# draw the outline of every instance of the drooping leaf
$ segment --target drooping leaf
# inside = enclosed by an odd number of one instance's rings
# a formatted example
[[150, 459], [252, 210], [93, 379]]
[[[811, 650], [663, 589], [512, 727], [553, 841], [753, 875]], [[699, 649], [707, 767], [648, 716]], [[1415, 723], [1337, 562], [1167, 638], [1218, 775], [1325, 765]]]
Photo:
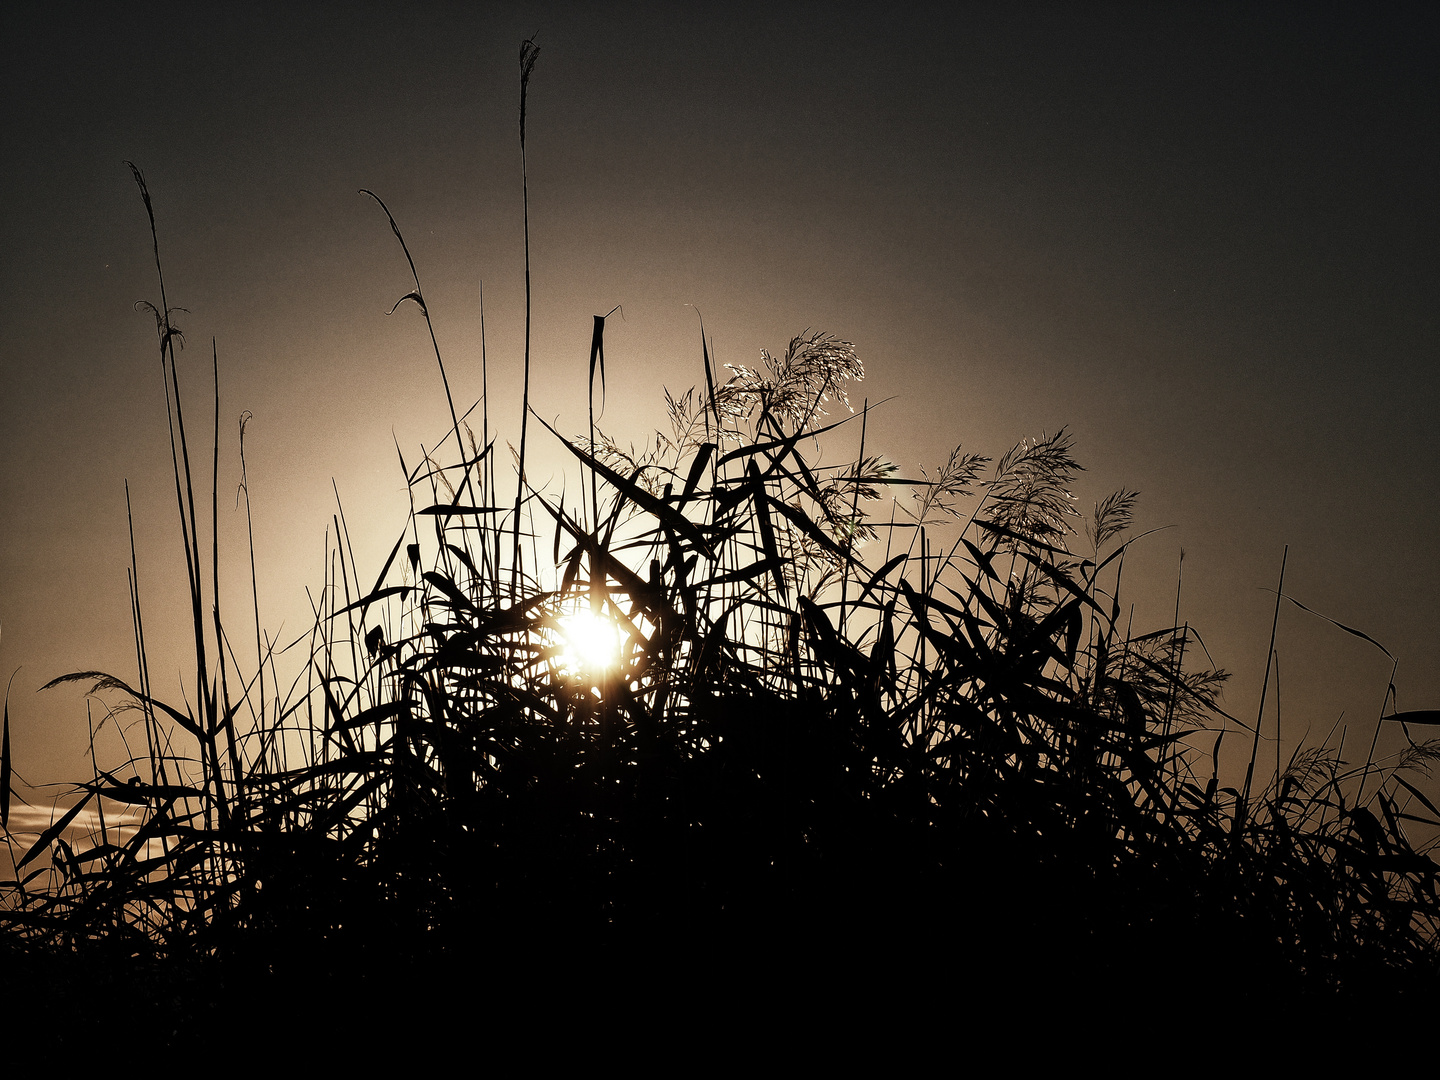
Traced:
[[1287, 595], [1284, 597], [1294, 605], [1352, 635], [1360, 638], [1379, 648], [1386, 656], [1393, 660], [1395, 659], [1392, 653], [1382, 644], [1364, 632], [1334, 620], [1317, 612], [1291, 597]]
[[70, 673], [57, 677], [41, 687], [42, 691], [67, 682], [90, 680], [93, 684], [89, 693], [93, 694], [103, 689], [116, 689], [138, 701], [160, 709], [203, 743], [211, 740], [192, 719], [164, 702], [144, 694], [119, 679], [104, 672], [92, 671]]
[[393, 315], [400, 305], [408, 300], [413, 302], [419, 307], [423, 314], [429, 314], [422, 296], [418, 290], [413, 290], [400, 298], [385, 314], [387, 315]]
[[1431, 725], [1440, 724], [1440, 710], [1414, 710], [1416, 711], [1398, 712], [1381, 718], [1385, 720], [1399, 722], [1404, 724]]
[[457, 610], [467, 611], [478, 614], [478, 610], [468, 596], [444, 575], [435, 571], [427, 571], [422, 575], [422, 579], [437, 589], [446, 596]]
[[371, 629], [365, 634], [364, 643], [368, 654], [373, 657], [379, 653], [384, 644], [384, 634], [381, 627], [377, 626]]
[[428, 515], [440, 517], [493, 515], [502, 512], [501, 508], [489, 506], [437, 504], [416, 511], [417, 514]]

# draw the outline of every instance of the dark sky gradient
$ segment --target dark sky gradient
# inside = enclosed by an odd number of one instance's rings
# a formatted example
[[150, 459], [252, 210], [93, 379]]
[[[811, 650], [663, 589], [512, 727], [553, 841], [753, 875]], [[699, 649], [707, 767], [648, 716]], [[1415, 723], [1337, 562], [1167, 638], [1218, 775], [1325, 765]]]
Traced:
[[[1141, 490], [1140, 525], [1174, 527], [1141, 543], [1127, 569], [1139, 629], [1169, 620], [1178, 551], [1186, 549], [1183, 617], [1199, 628], [1217, 664], [1236, 671], [1227, 706], [1253, 719], [1282, 547], [1291, 545], [1287, 593], [1372, 635], [1397, 654], [1401, 708], [1440, 708], [1440, 583], [1434, 570], [1440, 469], [1436, 430], [1440, 295], [1440, 36], [1432, 7], [1217, 5], [703, 6], [627, 5], [233, 5], [222, 15], [189, 6], [49, 6], [10, 17], [4, 47], [3, 394], [0, 398], [0, 675], [22, 667], [10, 699], [18, 768], [31, 782], [62, 780], [84, 772], [84, 707], [76, 691], [33, 692], [52, 676], [80, 668], [132, 673], [123, 481], [131, 484], [157, 686], [173, 697], [184, 661], [183, 578], [153, 325], [132, 303], [156, 296], [145, 216], [123, 158], [144, 168], [156, 205], [171, 303], [188, 308], [182, 370], [200, 423], [212, 335], [222, 362], [221, 534], [230, 564], [223, 598], [238, 637], [247, 634], [237, 514], [236, 416], [253, 411], [247, 449], [260, 559], [262, 620], [288, 638], [302, 632], [339, 486], [365, 576], [376, 573], [406, 510], [394, 442], [411, 461], [445, 431], [445, 402], [419, 316], [382, 314], [410, 285], [401, 251], [363, 186], [386, 199], [412, 246], [459, 400], [480, 396], [477, 282], [485, 280], [493, 416], [516, 439], [523, 306], [516, 61], [519, 41], [539, 32], [529, 120], [537, 409], [578, 433], [591, 315], [625, 305], [610, 327], [608, 430], [636, 440], [662, 419], [660, 384], [679, 390], [701, 379], [697, 307], [724, 362], [750, 363], [809, 326], [853, 340], [871, 373], [860, 393], [893, 400], [872, 419], [869, 442], [910, 474], [944, 460], [954, 443], [997, 456], [1022, 436], [1070, 425], [1089, 471], [1077, 492], [1084, 508], [1121, 484]], [[1390, 667], [1377, 649], [1288, 608], [1279, 633], [1286, 729], [1321, 735], [1342, 715], [1368, 744]]]

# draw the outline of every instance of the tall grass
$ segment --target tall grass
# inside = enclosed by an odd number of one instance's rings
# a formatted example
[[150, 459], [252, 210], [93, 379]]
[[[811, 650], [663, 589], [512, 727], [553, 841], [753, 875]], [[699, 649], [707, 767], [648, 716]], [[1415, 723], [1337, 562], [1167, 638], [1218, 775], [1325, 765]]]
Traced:
[[[174, 481], [191, 598], [196, 681], [179, 706], [160, 699], [150, 686], [138, 563], [131, 569], [137, 672], [67, 674], [127, 716], [128, 758], [75, 785], [77, 800], [30, 846], [11, 846], [17, 877], [1, 884], [6, 947], [39, 956], [105, 956], [188, 971], [216, 966], [232, 984], [286, 980], [318, 995], [438, 964], [513, 971], [619, 956], [632, 971], [733, 963], [800, 964], [811, 976], [951, 971], [967, 987], [1084, 984], [1133, 993], [1356, 994], [1434, 989], [1437, 865], [1407, 838], [1406, 825], [1440, 816], [1407, 772], [1434, 760], [1437, 745], [1419, 741], [1392, 767], [1346, 765], [1340, 747], [1309, 747], [1257, 774], [1259, 731], [1220, 710], [1223, 671], [1193, 663], [1205, 651], [1188, 625], [1134, 632], [1121, 591], [1136, 493], [1118, 490], [1081, 523], [1070, 491], [1079, 468], [1067, 431], [1023, 441], [995, 461], [959, 448], [933, 473], [904, 479], [867, 444], [869, 404], [850, 405], [865, 371], [853, 344], [808, 330], [754, 367], [717, 367], [702, 328], [698, 387], [665, 398], [669, 424], [637, 449], [594, 429], [570, 439], [535, 417], [584, 473], [579, 502], [527, 482], [523, 433], [512, 486], [500, 478], [487, 401], [480, 441], [457, 410], [435, 345], [452, 422], [441, 450], [405, 463], [410, 515], [377, 574], [358, 566], [339, 512], [298, 676], [283, 686], [275, 647], [255, 621], [253, 655], [242, 660], [218, 607], [218, 544], [210, 545], [208, 596], [177, 344], [149, 191], [135, 170], [154, 239], [161, 297], [154, 312], [172, 441]], [[611, 627], [619, 648], [605, 663], [575, 658], [582, 612]], [[1244, 789], [1221, 785], [1218, 760], [1226, 735], [1255, 738]], [[604, 317], [596, 316], [588, 376], [603, 378]], [[79, 843], [73, 827], [88, 807], [102, 812]], [[218, 418], [210, 476], [214, 534]], [[415, 305], [430, 319], [413, 261]], [[868, 510], [894, 492], [886, 521]]]

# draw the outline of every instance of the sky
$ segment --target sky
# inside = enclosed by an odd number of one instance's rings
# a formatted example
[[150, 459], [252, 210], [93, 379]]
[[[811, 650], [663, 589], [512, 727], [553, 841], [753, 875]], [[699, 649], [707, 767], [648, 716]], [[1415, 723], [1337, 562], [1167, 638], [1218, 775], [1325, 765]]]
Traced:
[[[88, 775], [86, 702], [77, 686], [36, 693], [57, 674], [99, 668], [133, 680], [125, 485], [128, 481], [155, 686], [178, 699], [188, 621], [154, 321], [133, 305], [158, 298], [147, 219], [125, 160], [143, 169], [155, 206], [168, 295], [187, 338], [179, 370], [199, 427], [209, 423], [211, 339], [220, 365], [222, 605], [248, 634], [237, 418], [250, 411], [245, 447], [259, 568], [261, 621], [281, 639], [303, 633], [339, 494], [364, 576], [378, 572], [407, 510], [396, 446], [411, 464], [446, 432], [448, 412], [424, 327], [412, 305], [384, 314], [413, 285], [398, 243], [364, 188], [380, 194], [406, 232], [460, 407], [480, 399], [480, 294], [483, 281], [491, 424], [517, 439], [524, 309], [517, 50], [533, 34], [541, 51], [530, 89], [527, 138], [534, 287], [534, 405], [563, 431], [581, 433], [591, 317], [623, 305], [607, 330], [606, 431], [637, 442], [664, 419], [661, 393], [701, 382], [700, 317], [722, 362], [750, 364], [809, 328], [854, 342], [869, 374], [854, 396], [876, 402], [866, 441], [910, 476], [943, 462], [955, 445], [997, 457], [1022, 437], [1069, 428], [1086, 471], [1075, 493], [1083, 509], [1121, 486], [1141, 491], [1138, 527], [1157, 530], [1126, 557], [1137, 631], [1170, 625], [1183, 549], [1181, 613], [1232, 677], [1225, 707], [1255, 717], [1284, 549], [1287, 595], [1382, 642], [1395, 656], [1400, 709], [1440, 709], [1440, 584], [1434, 571], [1440, 487], [1440, 242], [1440, 25], [1432, 8], [1396, 5], [1054, 4], [770, 4], [535, 4], [35, 5], [10, 17], [5, 37], [0, 299], [0, 676], [7, 679], [16, 770], [34, 786]], [[1383, 705], [1392, 662], [1375, 647], [1287, 604], [1276, 633], [1286, 752], [1341, 725], [1362, 757]]]

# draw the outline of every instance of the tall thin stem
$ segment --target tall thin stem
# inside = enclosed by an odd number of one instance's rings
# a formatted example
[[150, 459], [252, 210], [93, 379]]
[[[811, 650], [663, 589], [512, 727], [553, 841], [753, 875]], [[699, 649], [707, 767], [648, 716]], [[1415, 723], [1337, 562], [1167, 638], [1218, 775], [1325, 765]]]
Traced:
[[265, 713], [264, 653], [261, 640], [262, 629], [258, 607], [258, 581], [255, 562], [253, 538], [253, 524], [244, 451], [244, 440], [246, 425], [254, 415], [247, 410], [241, 414], [239, 422], [239, 448], [241, 471], [240, 489], [245, 500], [247, 535], [252, 586], [252, 601], [255, 624], [255, 641], [257, 661], [257, 679], [260, 697], [259, 715], [263, 718]]
[[359, 194], [368, 195], [378, 204], [386, 216], [407, 260], [415, 286], [413, 291], [400, 299], [391, 309], [390, 315], [406, 300], [413, 300], [420, 309], [425, 320], [441, 376], [452, 421], [452, 428], [459, 453], [459, 461], [465, 462], [465, 450], [459, 429], [459, 423], [437, 339], [419, 279], [417, 270], [407, 244], [393, 216], [382, 199], [370, 189], [361, 189]]
[[512, 577], [512, 593], [518, 598], [522, 571], [520, 537], [520, 521], [525, 482], [525, 468], [529, 407], [528, 403], [531, 368], [532, 288], [530, 240], [528, 218], [528, 175], [526, 161], [526, 111], [529, 79], [540, 51], [531, 38], [522, 43], [519, 56], [520, 83], [519, 135], [522, 169], [522, 199], [523, 215], [526, 307], [524, 337], [524, 373], [520, 443], [519, 447], [517, 488], [513, 527], [514, 531]]
[[1246, 803], [1250, 797], [1253, 774], [1257, 754], [1266, 696], [1273, 659], [1279, 612], [1283, 595], [1283, 583], [1286, 563], [1288, 559], [1288, 544], [1282, 554], [1282, 561], [1276, 593], [1276, 601], [1272, 625], [1272, 632], [1267, 657], [1267, 661], [1252, 745], [1252, 751], [1247, 769], [1243, 798]]

